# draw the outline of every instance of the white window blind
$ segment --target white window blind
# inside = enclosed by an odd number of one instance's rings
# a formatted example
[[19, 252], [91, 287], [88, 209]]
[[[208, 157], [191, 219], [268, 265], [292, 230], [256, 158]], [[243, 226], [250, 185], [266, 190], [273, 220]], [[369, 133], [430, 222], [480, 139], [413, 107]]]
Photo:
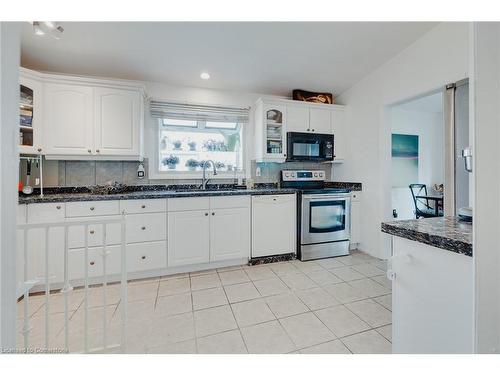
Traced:
[[150, 109], [152, 117], [161, 118], [165, 118], [198, 121], [211, 122], [244, 123], [248, 123], [249, 109], [247, 108], [239, 108], [212, 106], [176, 103], [151, 100], [150, 103]]

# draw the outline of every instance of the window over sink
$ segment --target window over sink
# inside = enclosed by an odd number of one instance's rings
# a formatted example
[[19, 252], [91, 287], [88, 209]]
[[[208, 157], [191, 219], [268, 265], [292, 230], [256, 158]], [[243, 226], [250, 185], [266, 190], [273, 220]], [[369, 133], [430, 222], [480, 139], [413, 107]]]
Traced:
[[244, 160], [244, 153], [243, 130], [248, 118], [248, 109], [239, 109], [203, 106], [194, 106], [164, 103], [160, 105], [154, 101], [151, 106], [153, 116], [158, 117], [158, 151], [156, 164], [158, 174], [163, 175], [168, 178], [179, 176], [183, 178], [197, 178], [202, 171], [203, 161], [211, 160], [215, 163], [218, 173], [222, 176], [238, 175], [243, 172]]

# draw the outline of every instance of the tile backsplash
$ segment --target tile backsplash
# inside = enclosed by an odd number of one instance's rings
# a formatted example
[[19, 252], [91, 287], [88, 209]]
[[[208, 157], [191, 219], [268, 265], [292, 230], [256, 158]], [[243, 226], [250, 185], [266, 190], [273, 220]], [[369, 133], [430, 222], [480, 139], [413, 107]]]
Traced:
[[[102, 185], [108, 183], [117, 182], [129, 185], [162, 184], [178, 184], [201, 183], [201, 179], [181, 180], [176, 179], [158, 180], [148, 178], [148, 160], [144, 159], [145, 176], [142, 180], [137, 178], [138, 161], [62, 161], [44, 160], [44, 187], [66, 187], [81, 186]], [[327, 180], [330, 181], [332, 176], [332, 164], [310, 163], [258, 163], [251, 161], [251, 177], [255, 183], [274, 183], [279, 181], [280, 175], [280, 171], [284, 169], [302, 169], [321, 170], [325, 171]], [[26, 176], [26, 169], [21, 163], [20, 176]], [[39, 175], [39, 171], [34, 168], [32, 172], [32, 180]], [[234, 183], [233, 179], [218, 180], [216, 182], [223, 183]], [[261, 172], [261, 176], [256, 176], [256, 168], [259, 167]]]

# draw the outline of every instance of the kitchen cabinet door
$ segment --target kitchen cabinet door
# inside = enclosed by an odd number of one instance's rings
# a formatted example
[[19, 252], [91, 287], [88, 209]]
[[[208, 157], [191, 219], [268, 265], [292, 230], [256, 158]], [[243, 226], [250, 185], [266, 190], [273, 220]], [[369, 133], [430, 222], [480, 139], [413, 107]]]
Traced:
[[70, 155], [87, 156], [92, 154], [94, 149], [93, 136], [93, 90], [91, 87], [65, 84], [58, 84], [46, 83], [44, 91], [44, 131], [43, 133], [44, 153], [48, 155]]
[[[46, 259], [45, 254], [46, 236], [46, 232], [44, 228], [34, 228], [27, 231], [27, 249], [28, 255], [26, 259], [28, 263], [28, 280], [39, 279], [41, 284], [45, 284], [45, 269]], [[50, 283], [61, 283], [64, 279], [64, 242], [65, 236], [63, 227], [52, 226], [48, 232], [48, 241], [49, 247], [48, 266], [49, 270], [48, 274]], [[27, 206], [27, 224], [65, 222], [64, 203], [46, 203], [44, 204], [32, 204]]]
[[332, 129], [334, 136], [334, 153], [335, 157], [334, 161], [341, 162], [345, 160], [346, 156], [346, 151], [348, 148], [346, 133], [347, 129], [345, 127], [345, 111], [342, 109], [337, 109], [332, 112]]
[[248, 208], [235, 208], [233, 209], [221, 209], [212, 211], [210, 217], [210, 261], [220, 261], [233, 259], [246, 258], [250, 258], [250, 213]]
[[305, 106], [299, 106], [287, 105], [287, 132], [306, 132], [310, 131], [309, 120], [309, 108]]
[[143, 110], [141, 92], [135, 91], [107, 88], [94, 88], [94, 94], [95, 116], [95, 152], [99, 155], [126, 156], [139, 156], [140, 152], [140, 141]]
[[[31, 125], [29, 126], [22, 124], [20, 126], [20, 132], [22, 135], [22, 141], [19, 146], [19, 152], [27, 154], [38, 154], [44, 151], [42, 146], [43, 118], [42, 87], [41, 81], [40, 81], [26, 77], [21, 71], [19, 78], [20, 88], [24, 98], [20, 101], [20, 111], [24, 111], [31, 112]], [[24, 97], [26, 94], [28, 97]], [[31, 104], [29, 102], [31, 98]]]
[[256, 196], [252, 197], [252, 249], [251, 254], [252, 258], [296, 252], [296, 198], [295, 194], [289, 194], [285, 195], [272, 195]]
[[168, 233], [167, 237], [168, 245], [168, 266], [171, 267], [185, 265], [205, 263], [209, 261], [209, 238], [210, 234], [209, 223], [210, 219], [208, 210], [202, 210], [198, 211], [190, 211], [168, 212]]
[[310, 113], [309, 111], [310, 118], [309, 127], [311, 132], [325, 134], [332, 134], [331, 121], [331, 109], [314, 108], [310, 108]]

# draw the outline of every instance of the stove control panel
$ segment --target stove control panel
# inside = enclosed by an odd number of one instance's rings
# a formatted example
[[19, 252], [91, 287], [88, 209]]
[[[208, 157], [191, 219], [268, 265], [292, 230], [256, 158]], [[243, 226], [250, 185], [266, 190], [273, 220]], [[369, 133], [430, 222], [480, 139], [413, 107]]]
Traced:
[[324, 171], [320, 170], [282, 170], [281, 175], [282, 181], [325, 181], [326, 177]]

